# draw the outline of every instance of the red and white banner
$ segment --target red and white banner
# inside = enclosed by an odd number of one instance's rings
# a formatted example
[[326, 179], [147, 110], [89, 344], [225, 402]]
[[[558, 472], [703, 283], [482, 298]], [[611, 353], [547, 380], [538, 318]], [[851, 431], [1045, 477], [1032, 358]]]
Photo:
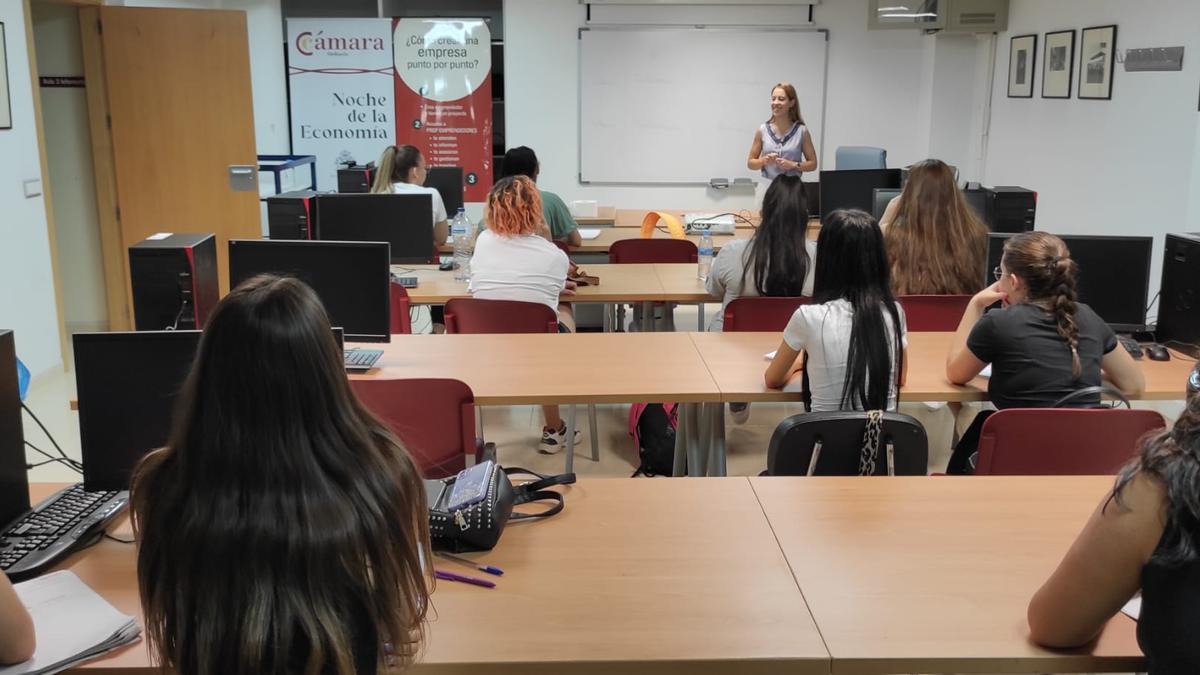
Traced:
[[481, 19], [394, 19], [393, 44], [395, 75], [395, 125], [397, 144], [413, 144], [421, 150], [430, 166], [455, 166], [463, 168], [466, 202], [483, 202], [492, 183], [492, 137], [491, 38], [487, 24]]

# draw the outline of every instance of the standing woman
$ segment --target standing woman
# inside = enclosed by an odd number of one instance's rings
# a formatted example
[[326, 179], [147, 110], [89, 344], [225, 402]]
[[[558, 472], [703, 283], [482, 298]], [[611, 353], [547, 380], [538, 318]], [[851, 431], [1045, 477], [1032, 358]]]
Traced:
[[818, 165], [812, 138], [802, 118], [795, 89], [790, 83], [780, 82], [771, 90], [771, 117], [756, 130], [747, 161], [747, 167], [752, 170], [760, 171], [763, 178], [772, 179], [781, 174], [800, 176], [802, 172], [816, 170]]
[[430, 194], [432, 201], [432, 211], [431, 216], [434, 233], [435, 246], [440, 246], [446, 243], [449, 233], [448, 218], [445, 205], [440, 193], [434, 188], [424, 186], [428, 171], [426, 161], [418, 149], [411, 145], [390, 145], [381, 154], [375, 179], [371, 188], [371, 193]]

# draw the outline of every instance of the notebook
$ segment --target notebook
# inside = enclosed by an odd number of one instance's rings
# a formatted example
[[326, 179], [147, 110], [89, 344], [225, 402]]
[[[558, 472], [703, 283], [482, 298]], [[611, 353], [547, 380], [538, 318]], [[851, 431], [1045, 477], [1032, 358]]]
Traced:
[[582, 240], [592, 240], [598, 238], [602, 230], [598, 228], [578, 228], [578, 231]]
[[36, 675], [57, 673], [139, 639], [141, 631], [134, 618], [120, 613], [70, 571], [58, 571], [15, 585], [16, 593], [28, 610], [34, 622], [37, 644], [34, 657], [23, 663], [0, 668], [0, 675]]

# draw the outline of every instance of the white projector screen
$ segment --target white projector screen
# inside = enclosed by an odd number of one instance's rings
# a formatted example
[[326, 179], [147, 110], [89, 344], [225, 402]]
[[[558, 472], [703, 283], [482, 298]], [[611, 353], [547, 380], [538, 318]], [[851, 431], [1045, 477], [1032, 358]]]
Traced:
[[580, 183], [684, 184], [707, 183], [713, 178], [760, 177], [744, 165], [756, 128], [770, 116], [769, 102], [772, 84], [785, 80], [795, 85], [806, 125], [812, 133], [819, 158], [822, 138], [828, 32], [809, 28], [657, 28], [611, 27], [580, 29]]

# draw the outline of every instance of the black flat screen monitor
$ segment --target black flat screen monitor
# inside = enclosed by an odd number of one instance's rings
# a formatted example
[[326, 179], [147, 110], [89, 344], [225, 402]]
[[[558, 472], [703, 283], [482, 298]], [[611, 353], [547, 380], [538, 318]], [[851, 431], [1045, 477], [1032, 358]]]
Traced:
[[22, 413], [17, 370], [14, 333], [10, 330], [0, 330], [0, 528], [4, 527], [26, 513], [30, 507], [30, 500], [22, 420]]
[[397, 264], [421, 264], [436, 263], [438, 258], [433, 240], [432, 195], [415, 194], [325, 194], [316, 196], [317, 240], [387, 242], [391, 245], [391, 262]]
[[875, 188], [873, 192], [872, 216], [878, 221], [881, 219], [888, 205], [892, 199], [897, 197], [901, 194], [902, 190], [893, 188]]
[[313, 288], [323, 303], [333, 325], [344, 327], [347, 340], [362, 342], [390, 342], [390, 267], [388, 244], [380, 242], [276, 240], [230, 240], [229, 245], [230, 285], [234, 286], [249, 278], [262, 273], [286, 274], [299, 278]]
[[873, 211], [874, 189], [901, 189], [901, 169], [867, 169], [865, 170], [837, 170], [820, 172], [820, 209], [822, 221], [833, 211], [839, 209], [858, 209], [869, 213]]
[[448, 218], [452, 218], [459, 208], [464, 208], [464, 184], [463, 171], [461, 167], [433, 167], [428, 169], [425, 186], [435, 188], [442, 197]]
[[[1153, 237], [1136, 236], [1110, 236], [1058, 235], [1067, 246], [1078, 268], [1077, 289], [1078, 300], [1088, 305], [1117, 332], [1144, 331], [1147, 305]], [[1014, 234], [990, 233], [988, 243], [988, 259], [984, 283], [988, 285], [994, 282], [993, 269], [1001, 264], [1004, 242]]]
[[131, 472], [143, 456], [167, 443], [175, 400], [195, 358], [201, 331], [140, 331], [136, 332], [78, 333], [73, 336], [80, 432], [85, 489], [89, 491], [128, 490]]

